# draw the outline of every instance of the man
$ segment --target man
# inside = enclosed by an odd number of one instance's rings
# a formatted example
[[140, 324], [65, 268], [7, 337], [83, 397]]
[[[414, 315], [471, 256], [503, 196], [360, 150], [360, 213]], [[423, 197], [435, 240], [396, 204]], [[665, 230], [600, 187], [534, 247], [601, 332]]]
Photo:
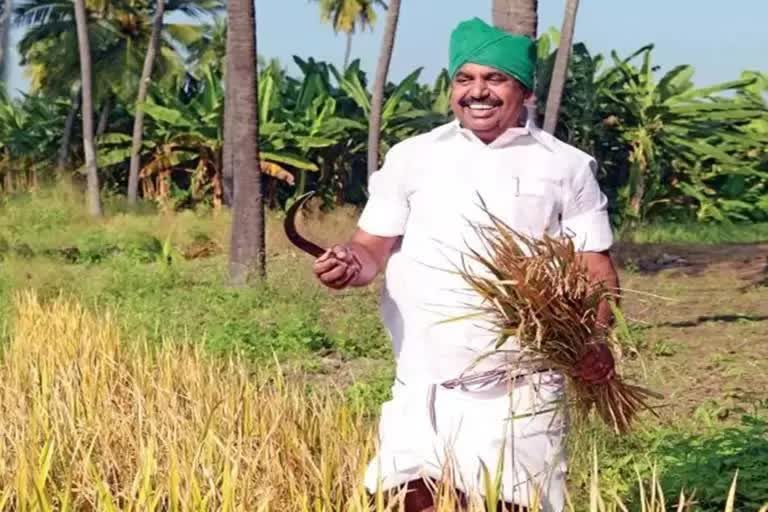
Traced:
[[[606, 212], [606, 200], [594, 178], [595, 162], [591, 157], [536, 128], [526, 117], [524, 102], [531, 94], [535, 64], [535, 44], [526, 37], [506, 34], [476, 18], [459, 24], [452, 34], [450, 48], [451, 102], [456, 121], [395, 145], [387, 155], [383, 167], [371, 177], [369, 199], [350, 242], [333, 247], [314, 262], [314, 272], [322, 283], [333, 289], [370, 284], [381, 271], [386, 275], [380, 310], [396, 353], [397, 373], [391, 400], [383, 405], [379, 428], [380, 448], [365, 477], [368, 490], [407, 488], [406, 510], [410, 512], [434, 510], [429, 486], [448, 472], [461, 494], [484, 494], [486, 469], [492, 479], [500, 468], [502, 501], [523, 511], [540, 501], [544, 510], [563, 510], [565, 465], [562, 443], [564, 422], [556, 403], [562, 396], [563, 376], [552, 372], [518, 375], [512, 382], [459, 386], [447, 384], [471, 369], [476, 375], [516, 356], [513, 339], [502, 353], [475, 362], [492, 348], [494, 338], [488, 327], [474, 319], [443, 321], [467, 314], [466, 306], [479, 303], [452, 269], [466, 247], [479, 245], [468, 223], [487, 221], [477, 203], [480, 196], [490, 210], [514, 228], [536, 236], [547, 234], [572, 237], [593, 280], [618, 288], [617, 277], [608, 252], [613, 240]], [[595, 383], [612, 377], [614, 364], [609, 350], [598, 342], [574, 371], [575, 376]], [[602, 324], [610, 323], [610, 309], [603, 303], [599, 314]]]

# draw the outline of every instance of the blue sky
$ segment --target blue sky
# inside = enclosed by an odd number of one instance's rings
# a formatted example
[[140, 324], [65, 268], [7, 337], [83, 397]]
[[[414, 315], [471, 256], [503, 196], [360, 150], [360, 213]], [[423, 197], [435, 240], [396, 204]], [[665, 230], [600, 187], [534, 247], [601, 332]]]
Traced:
[[[647, 43], [655, 43], [654, 62], [665, 70], [684, 62], [696, 68], [695, 82], [702, 85], [736, 78], [743, 69], [768, 70], [768, 0], [732, 0], [728, 2], [709, 0], [582, 0], [576, 26], [576, 40], [585, 42], [592, 52], [608, 53], [612, 48], [625, 55]], [[418, 67], [424, 67], [423, 78], [430, 81], [442, 67], [446, 66], [448, 41], [451, 30], [459, 21], [476, 15], [490, 21], [491, 0], [402, 0], [400, 24], [390, 74], [395, 81]], [[309, 56], [341, 64], [346, 39], [341, 35], [335, 36], [329, 25], [320, 24], [317, 6], [309, 0], [256, 0], [259, 53], [269, 57], [277, 57], [293, 71], [292, 55]], [[359, 57], [364, 69], [373, 71], [379, 50], [384, 17], [381, 12], [376, 29], [358, 34], [353, 43], [353, 57]], [[564, 0], [539, 0], [539, 32], [561, 24]], [[15, 65], [11, 70], [10, 83], [12, 89], [24, 87], [21, 70]], [[14, 41], [20, 33], [15, 31]]]

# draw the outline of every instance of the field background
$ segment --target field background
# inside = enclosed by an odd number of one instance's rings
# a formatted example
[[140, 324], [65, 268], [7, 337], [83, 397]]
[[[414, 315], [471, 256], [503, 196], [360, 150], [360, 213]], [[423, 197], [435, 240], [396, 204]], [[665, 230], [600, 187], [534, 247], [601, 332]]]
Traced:
[[[127, 214], [120, 198], [107, 199], [109, 215], [94, 222], [65, 187], [25, 194], [4, 203], [0, 214], [0, 317], [5, 392], [0, 480], [9, 504], [26, 494], [33, 509], [46, 492], [50, 505], [59, 503], [70, 478], [94, 484], [71, 494], [94, 505], [139, 503], [139, 482], [146, 482], [146, 495], [169, 501], [176, 486], [192, 508], [195, 484], [201, 499], [195, 503], [227, 504], [225, 490], [230, 485], [232, 509], [304, 503], [310, 510], [360, 510], [364, 501], [355, 481], [370, 452], [378, 405], [388, 397], [393, 361], [375, 308], [379, 283], [370, 289], [328, 292], [311, 279], [310, 260], [289, 245], [274, 212], [268, 219], [269, 281], [249, 289], [225, 286], [229, 217], [227, 211]], [[678, 225], [645, 227], [623, 235], [615, 253], [625, 297], [626, 324], [616, 331], [622, 344], [622, 371], [665, 395], [656, 418], [646, 414], [635, 433], [619, 439], [595, 422], [577, 427], [572, 434], [571, 491], [573, 500], [586, 506], [594, 480], [591, 448], [596, 448], [601, 497], [639, 507], [638, 482], [658, 482], [671, 509], [682, 491], [694, 494], [698, 510], [723, 510], [736, 470], [738, 510], [756, 510], [768, 500], [768, 245], [764, 226], [723, 226], [696, 229]], [[146, 437], [157, 442], [153, 471], [142, 465], [148, 449], [132, 431], [133, 407], [113, 410], [96, 395], [123, 396], [107, 377], [101, 393], [93, 387], [93, 411], [99, 414], [69, 433], [64, 420], [79, 409], [66, 400], [49, 401], [66, 389], [72, 366], [95, 343], [92, 360], [79, 368], [80, 393], [88, 374], [113, 371], [167, 380], [170, 389], [186, 385], [184, 395], [202, 409], [243, 397], [244, 386], [253, 389], [252, 445], [228, 431], [228, 413], [238, 417], [236, 402], [229, 413], [221, 407], [214, 420], [175, 412], [177, 404], [146, 387], [147, 422], [157, 425]], [[328, 214], [313, 210], [301, 219], [301, 229], [324, 243], [345, 238], [354, 227], [357, 210], [343, 207]], [[216, 473], [227, 475], [226, 457], [208, 454], [196, 428], [222, 435], [218, 449], [251, 454], [230, 481], [190, 476], [202, 470], [209, 455]], [[88, 439], [105, 448], [91, 470], [80, 473], [61, 462]], [[188, 470], [169, 483], [163, 469], [171, 458]], [[104, 441], [99, 419], [126, 426], [113, 432], [114, 443]], [[273, 477], [257, 477], [259, 457], [272, 465]], [[35, 398], [51, 405], [44, 415], [33, 402]], [[29, 479], [21, 481], [18, 467], [29, 467]], [[45, 478], [33, 476], [51, 459]], [[201, 442], [197, 459], [185, 452]], [[149, 361], [140, 373], [131, 361]], [[174, 453], [167, 439], [179, 438]]]

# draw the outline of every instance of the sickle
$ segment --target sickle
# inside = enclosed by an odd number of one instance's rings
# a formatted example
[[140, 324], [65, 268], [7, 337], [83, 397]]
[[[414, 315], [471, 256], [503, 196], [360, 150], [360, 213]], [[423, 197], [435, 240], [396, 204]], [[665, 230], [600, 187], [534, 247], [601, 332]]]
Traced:
[[288, 210], [284, 222], [284, 229], [287, 237], [294, 245], [303, 251], [317, 258], [326, 252], [326, 250], [314, 243], [308, 240], [298, 233], [295, 224], [295, 217], [300, 208], [314, 195], [314, 191], [310, 191], [298, 197]]

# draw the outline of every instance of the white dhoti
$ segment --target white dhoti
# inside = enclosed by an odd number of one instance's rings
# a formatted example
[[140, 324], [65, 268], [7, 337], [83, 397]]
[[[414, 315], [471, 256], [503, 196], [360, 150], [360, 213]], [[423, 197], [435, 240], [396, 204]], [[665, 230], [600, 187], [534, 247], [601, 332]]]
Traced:
[[[440, 479], [447, 474], [451, 475], [454, 486], [469, 495], [484, 495], [487, 485], [492, 485], [501, 469], [500, 496], [507, 502], [530, 507], [532, 503], [541, 503], [541, 511], [560, 512], [564, 506], [566, 466], [563, 439], [566, 424], [562, 404], [563, 393], [562, 376], [550, 373], [538, 373], [518, 379], [512, 388], [501, 384], [485, 391], [465, 391], [422, 383], [394, 383], [392, 400], [383, 404], [379, 426], [379, 451], [366, 469], [365, 484], [370, 492], [375, 492], [379, 485], [386, 490], [420, 478]], [[486, 470], [492, 482], [486, 482]]]

